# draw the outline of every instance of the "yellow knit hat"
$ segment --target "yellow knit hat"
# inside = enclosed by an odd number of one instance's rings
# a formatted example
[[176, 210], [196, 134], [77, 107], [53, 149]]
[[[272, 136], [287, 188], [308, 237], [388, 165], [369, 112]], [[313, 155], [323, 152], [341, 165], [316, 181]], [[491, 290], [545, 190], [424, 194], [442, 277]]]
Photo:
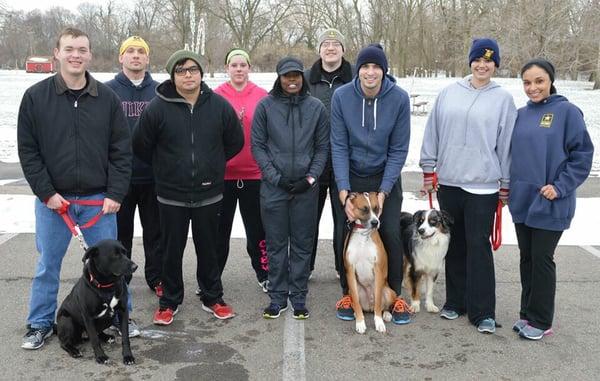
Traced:
[[122, 55], [129, 47], [134, 46], [141, 47], [145, 49], [147, 55], [149, 55], [149, 47], [147, 43], [146, 43], [144, 39], [138, 36], [131, 36], [122, 42], [122, 43], [119, 50], [119, 54]]

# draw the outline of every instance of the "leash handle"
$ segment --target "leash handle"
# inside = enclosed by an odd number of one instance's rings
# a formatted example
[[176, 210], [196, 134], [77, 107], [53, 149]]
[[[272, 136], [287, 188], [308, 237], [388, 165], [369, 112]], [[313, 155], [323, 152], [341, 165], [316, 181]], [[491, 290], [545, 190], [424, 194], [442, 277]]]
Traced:
[[102, 209], [93, 217], [90, 220], [80, 227], [79, 225], [75, 223], [69, 214], [68, 211], [71, 204], [75, 204], [86, 206], [103, 206], [104, 202], [104, 199], [100, 200], [67, 200], [70, 204], [64, 204], [59, 208], [55, 210], [61, 217], [71, 232], [73, 236], [77, 238], [79, 242], [81, 247], [86, 251], [89, 247], [85, 241], [81, 229], [86, 229], [92, 226], [97, 223], [102, 216]]
[[502, 241], [502, 211], [503, 205], [502, 201], [498, 200], [498, 202], [495, 214], [495, 220], [494, 225], [490, 239], [491, 239], [491, 244], [494, 251], [498, 250], [500, 248]]

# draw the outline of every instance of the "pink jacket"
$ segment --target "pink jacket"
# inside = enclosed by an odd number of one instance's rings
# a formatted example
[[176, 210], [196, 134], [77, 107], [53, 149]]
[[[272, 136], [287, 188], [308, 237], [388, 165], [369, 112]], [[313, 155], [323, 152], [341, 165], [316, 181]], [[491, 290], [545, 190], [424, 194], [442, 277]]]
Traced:
[[244, 132], [244, 145], [241, 151], [226, 163], [225, 180], [235, 180], [239, 179], [254, 180], [259, 180], [261, 176], [260, 170], [251, 152], [250, 145], [252, 121], [255, 109], [260, 100], [267, 95], [267, 91], [260, 87], [249, 81], [246, 86], [242, 91], [238, 91], [228, 82], [222, 84], [215, 89], [214, 92], [224, 97], [233, 107], [241, 121]]

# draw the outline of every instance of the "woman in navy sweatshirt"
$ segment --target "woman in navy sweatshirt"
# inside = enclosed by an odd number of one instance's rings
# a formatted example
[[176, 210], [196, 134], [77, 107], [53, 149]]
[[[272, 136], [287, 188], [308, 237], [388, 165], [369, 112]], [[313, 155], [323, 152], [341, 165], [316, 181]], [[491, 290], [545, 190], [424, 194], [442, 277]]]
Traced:
[[538, 340], [551, 332], [554, 308], [556, 281], [556, 270], [553, 258], [555, 249], [564, 230], [568, 229], [575, 212], [576, 188], [584, 182], [590, 172], [594, 149], [580, 109], [558, 94], [553, 84], [555, 71], [551, 63], [542, 59], [533, 59], [522, 68], [521, 73], [525, 93], [530, 100], [525, 107], [518, 110], [518, 117], [513, 132], [511, 147], [512, 161], [510, 169], [511, 187], [509, 206], [515, 226], [520, 254], [520, 270], [522, 287], [520, 317], [512, 328], [523, 338]]

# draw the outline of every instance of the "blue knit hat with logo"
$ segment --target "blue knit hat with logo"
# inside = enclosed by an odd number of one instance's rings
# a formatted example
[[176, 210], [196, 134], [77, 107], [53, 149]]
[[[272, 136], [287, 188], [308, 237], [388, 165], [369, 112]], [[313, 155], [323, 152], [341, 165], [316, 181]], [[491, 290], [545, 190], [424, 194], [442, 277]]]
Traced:
[[362, 66], [369, 63], [373, 63], [381, 67], [385, 75], [388, 71], [388, 62], [384, 51], [382, 46], [378, 43], [374, 43], [369, 45], [361, 50], [357, 56], [356, 67], [357, 74]]
[[485, 38], [479, 39], [474, 39], [471, 47], [469, 53], [469, 66], [475, 60], [483, 57], [490, 60], [494, 61], [496, 67], [500, 67], [500, 50], [498, 44], [495, 39]]

